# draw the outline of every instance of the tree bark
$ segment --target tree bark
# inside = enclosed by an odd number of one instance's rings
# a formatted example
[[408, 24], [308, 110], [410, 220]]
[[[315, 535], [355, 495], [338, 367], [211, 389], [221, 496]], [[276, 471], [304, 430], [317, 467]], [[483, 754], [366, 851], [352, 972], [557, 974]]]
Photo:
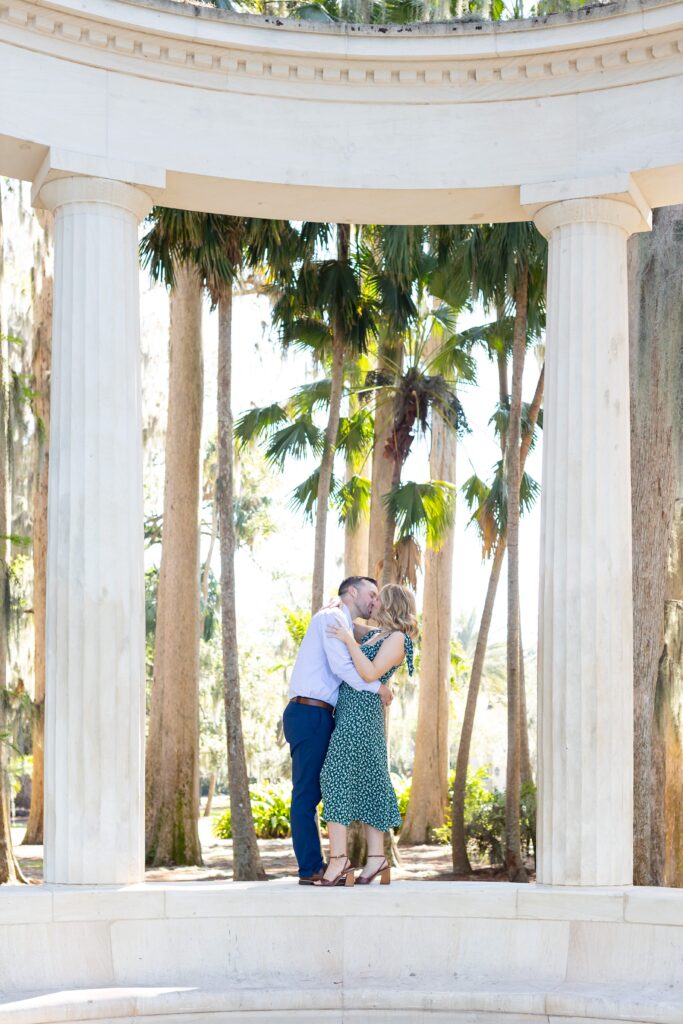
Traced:
[[506, 459], [507, 499], [508, 597], [507, 652], [508, 702], [507, 712], [508, 722], [507, 738], [508, 742], [506, 784], [506, 866], [509, 880], [522, 883], [528, 880], [521, 853], [520, 818], [520, 714], [519, 571], [519, 502], [521, 478], [520, 462], [522, 383], [526, 346], [528, 269], [522, 268], [515, 292], [515, 320], [513, 344], [511, 397]]
[[[464, 817], [467, 774], [475, 714], [485, 659], [491, 620], [506, 546], [506, 538], [503, 534], [499, 539], [494, 553], [490, 576], [473, 661], [457, 757], [451, 815], [452, 819], [452, 853], [454, 873], [463, 874], [471, 873], [471, 868], [467, 854]], [[528, 414], [529, 428], [522, 440], [520, 451], [520, 477], [523, 472], [543, 400], [544, 382], [544, 367], [542, 367]]]
[[519, 678], [520, 700], [520, 777], [522, 785], [533, 783], [533, 775], [530, 754], [528, 720], [527, 709], [524, 653], [521, 625], [521, 613], [520, 615], [519, 642]]
[[45, 211], [40, 214], [44, 230], [44, 242], [36, 256], [36, 267], [33, 280], [34, 343], [33, 348], [33, 407], [36, 421], [32, 540], [33, 573], [34, 671], [34, 701], [32, 731], [32, 755], [33, 759], [31, 803], [26, 832], [22, 843], [28, 845], [39, 845], [43, 843], [44, 799], [44, 712], [45, 690], [45, 640], [48, 466], [50, 411], [50, 383], [53, 282], [51, 266], [52, 230], [52, 214]]
[[266, 877], [261, 861], [253, 821], [242, 726], [236, 612], [233, 452], [232, 383], [232, 290], [226, 287], [219, 301], [219, 335], [217, 389], [218, 415], [218, 452], [219, 462], [217, 488], [221, 566], [221, 608], [224, 692], [229, 788], [233, 845], [233, 880], [262, 880]]
[[[430, 843], [433, 831], [444, 824], [448, 798], [449, 749], [448, 744], [450, 659], [454, 535], [455, 523], [448, 528], [439, 551], [427, 549], [425, 565], [419, 698], [412, 786], [406, 817], [399, 840], [400, 845]], [[457, 434], [438, 413], [433, 413], [430, 461], [430, 479], [456, 483]]]
[[[0, 318], [0, 884], [26, 881], [18, 865], [12, 844], [10, 806], [8, 793], [7, 764], [7, 745], [4, 738], [6, 726], [5, 704], [7, 681], [7, 610], [4, 606], [7, 592], [7, 536], [8, 532], [7, 487], [8, 482], [5, 385], [6, 347], [2, 339], [5, 328]], [[0, 284], [2, 283], [3, 247], [2, 197], [0, 192]]]
[[506, 547], [506, 538], [501, 536], [494, 552], [484, 606], [480, 623], [470, 677], [457, 754], [451, 815], [452, 819], [452, 860], [454, 874], [471, 874], [471, 867], [467, 852], [467, 844], [464, 821], [467, 775], [474, 721], [488, 642], [491, 620]]
[[[383, 553], [381, 583], [383, 585], [398, 582], [396, 571], [395, 550], [395, 540], [396, 526], [394, 514], [386, 507], [384, 513], [384, 549]], [[400, 485], [402, 472], [402, 463], [398, 457], [391, 461], [392, 471], [390, 486], [390, 491]]]
[[[344, 577], [355, 575], [366, 575], [368, 571], [369, 547], [369, 522], [367, 517], [362, 517], [353, 530], [349, 524], [345, 524], [344, 539]], [[357, 468], [352, 457], [348, 457], [346, 463], [346, 483], [354, 476]], [[357, 412], [359, 403], [355, 395], [349, 395], [349, 417]]]
[[[392, 400], [381, 389], [376, 392], [374, 423], [374, 440], [372, 456], [371, 499], [369, 534], [369, 548], [367, 572], [372, 578], [378, 578], [385, 548], [386, 516], [383, 498], [391, 490], [393, 469], [393, 464], [384, 454], [384, 446], [392, 431], [394, 413]], [[381, 343], [378, 358], [378, 370], [389, 372], [392, 376], [401, 371], [403, 358], [403, 349], [386, 340]]]
[[683, 296], [680, 285], [680, 271], [683, 264], [683, 206], [654, 210], [652, 233], [634, 235], [629, 242], [629, 325], [630, 329], [634, 667], [634, 881], [636, 885], [683, 884], [683, 847], [678, 837], [676, 802], [683, 764], [680, 707], [680, 663], [676, 663], [683, 593], [676, 570], [683, 541], [675, 516], [676, 498], [683, 498], [683, 471], [681, 467], [681, 411], [683, 407]]
[[[680, 811], [683, 801], [683, 648], [683, 498], [676, 501], [668, 577], [669, 588], [665, 605], [663, 648], [659, 664], [655, 700], [656, 730], [655, 734], [654, 787], [658, 797], [654, 817], [656, 824], [653, 835], [653, 853], [654, 875], [662, 884], [679, 888], [683, 886], [683, 822]], [[683, 493], [679, 482], [679, 494]]]
[[198, 833], [199, 795], [198, 788], [199, 723], [198, 704], [199, 650], [199, 558], [198, 529], [203, 381], [201, 321], [202, 293], [199, 278], [191, 267], [179, 267], [171, 297], [168, 410], [162, 548], [157, 601], [156, 644], [146, 760], [146, 854], [149, 865], [203, 863]]
[[[326, 533], [336, 440], [339, 426], [346, 346], [344, 327], [340, 316], [335, 316], [332, 326], [333, 332], [332, 367], [330, 401], [328, 419], [320, 468], [316, 506], [316, 513], [311, 611], [314, 615], [323, 605], [324, 587]], [[349, 250], [350, 224], [337, 224], [337, 258], [340, 262], [348, 260]]]

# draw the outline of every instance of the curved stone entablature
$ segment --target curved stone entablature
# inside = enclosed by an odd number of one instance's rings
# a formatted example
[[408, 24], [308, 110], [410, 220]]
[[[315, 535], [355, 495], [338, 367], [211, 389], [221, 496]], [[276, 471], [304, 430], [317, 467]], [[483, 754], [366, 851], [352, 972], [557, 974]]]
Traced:
[[144, 187], [154, 199], [169, 205], [231, 213], [347, 221], [441, 222], [520, 219], [532, 215], [539, 206], [537, 184], [546, 199], [594, 194], [638, 199], [640, 209], [683, 201], [683, 0], [632, 2], [588, 9], [576, 15], [493, 24], [467, 22], [405, 26], [364, 26], [304, 23], [236, 14], [173, 0], [89, 0], [86, 13], [80, 0], [0, 0], [0, 57], [3, 67], [3, 101], [0, 105], [0, 172], [36, 181], [36, 192], [51, 177], [82, 173], [119, 179]]
[[[297, 21], [295, 30], [281, 19], [228, 15], [202, 23], [209, 11], [197, 6], [204, 32], [184, 33], [182, 24], [172, 24], [173, 36], [144, 18], [109, 22], [61, 11], [35, 13], [34, 2], [0, 3], [0, 18], [44, 38], [33, 45], [59, 57], [122, 73], [221, 90], [268, 92], [276, 81], [278, 93], [302, 98], [317, 90], [323, 99], [343, 96], [348, 101], [395, 102], [397, 86], [403, 103], [452, 102], [457, 97], [478, 102], [609, 88], [683, 72], [683, 16], [676, 5], [667, 4], [666, 15], [650, 19], [642, 8], [617, 18], [610, 4], [607, 25], [619, 22], [618, 31], [595, 32], [596, 21], [603, 29], [606, 11], [593, 8], [591, 18], [557, 25], [554, 20], [498, 24], [495, 31], [481, 23], [400, 26], [317, 25], [311, 46], [311, 26]], [[175, 23], [189, 5], [170, 1]], [[510, 24], [516, 31], [504, 32]]]

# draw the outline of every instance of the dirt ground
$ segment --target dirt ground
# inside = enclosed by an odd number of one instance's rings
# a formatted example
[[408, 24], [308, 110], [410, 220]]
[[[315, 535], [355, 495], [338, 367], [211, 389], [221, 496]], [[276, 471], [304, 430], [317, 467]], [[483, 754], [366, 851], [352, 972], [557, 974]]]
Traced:
[[[450, 846], [419, 845], [400, 849], [402, 863], [392, 870], [392, 880], [457, 881], [507, 881], [503, 871], [477, 865], [471, 875], [454, 875], [452, 871]], [[212, 818], [201, 818], [199, 824], [204, 862], [204, 867], [183, 867], [146, 870], [146, 882], [231, 880], [232, 876], [232, 841], [218, 839], [212, 835]], [[296, 875], [296, 864], [290, 839], [258, 840], [263, 863], [269, 881]], [[26, 876], [36, 882], [41, 881], [43, 872], [43, 852], [40, 846], [20, 846], [25, 828], [20, 827], [12, 829], [16, 855]]]

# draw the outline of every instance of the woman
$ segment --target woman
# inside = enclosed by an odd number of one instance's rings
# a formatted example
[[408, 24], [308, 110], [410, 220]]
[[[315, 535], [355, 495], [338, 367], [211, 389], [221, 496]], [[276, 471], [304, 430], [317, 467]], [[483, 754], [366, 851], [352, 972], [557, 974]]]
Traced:
[[[335, 726], [321, 774], [323, 802], [323, 818], [327, 821], [330, 839], [330, 861], [320, 885], [353, 885], [356, 879], [346, 854], [346, 831], [351, 821], [363, 821], [368, 850], [368, 862], [356, 881], [367, 885], [380, 874], [382, 884], [390, 883], [390, 867], [384, 855], [384, 835], [389, 829], [402, 825], [397, 800], [389, 776], [383, 707], [379, 696], [371, 692], [361, 692], [342, 682], [336, 707]], [[385, 684], [405, 658], [409, 673], [413, 674], [413, 641], [418, 634], [415, 598], [410, 590], [395, 584], [387, 584], [380, 592], [374, 618], [379, 627], [366, 632], [357, 641], [352, 630], [342, 623], [328, 626], [328, 635], [338, 638], [347, 646], [355, 668], [366, 682], [378, 680]]]

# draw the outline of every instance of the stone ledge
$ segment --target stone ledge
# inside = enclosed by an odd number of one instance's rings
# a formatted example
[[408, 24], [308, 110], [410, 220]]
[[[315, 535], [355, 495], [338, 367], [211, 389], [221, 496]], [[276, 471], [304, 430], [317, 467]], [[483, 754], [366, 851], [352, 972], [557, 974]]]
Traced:
[[540, 988], [491, 983], [482, 987], [459, 985], [438, 991], [402, 986], [363, 988], [278, 988], [256, 989], [238, 985], [228, 990], [157, 987], [90, 989], [31, 994], [0, 1004], [0, 1020], [5, 1024], [62, 1024], [76, 1022], [131, 1020], [139, 1021], [224, 1020], [226, 1015], [239, 1019], [247, 1013], [250, 1020], [273, 1020], [273, 1012], [286, 1021], [313, 1019], [352, 1020], [400, 1020], [404, 1013], [414, 1022], [442, 1017], [450, 1020], [489, 1021], [493, 1024], [509, 1014], [516, 1024], [528, 1021], [559, 1021], [628, 1022], [632, 1024], [680, 1024], [683, 1013], [683, 994], [652, 987], [616, 988], [602, 985], [586, 986], [560, 985], [551, 990]]

